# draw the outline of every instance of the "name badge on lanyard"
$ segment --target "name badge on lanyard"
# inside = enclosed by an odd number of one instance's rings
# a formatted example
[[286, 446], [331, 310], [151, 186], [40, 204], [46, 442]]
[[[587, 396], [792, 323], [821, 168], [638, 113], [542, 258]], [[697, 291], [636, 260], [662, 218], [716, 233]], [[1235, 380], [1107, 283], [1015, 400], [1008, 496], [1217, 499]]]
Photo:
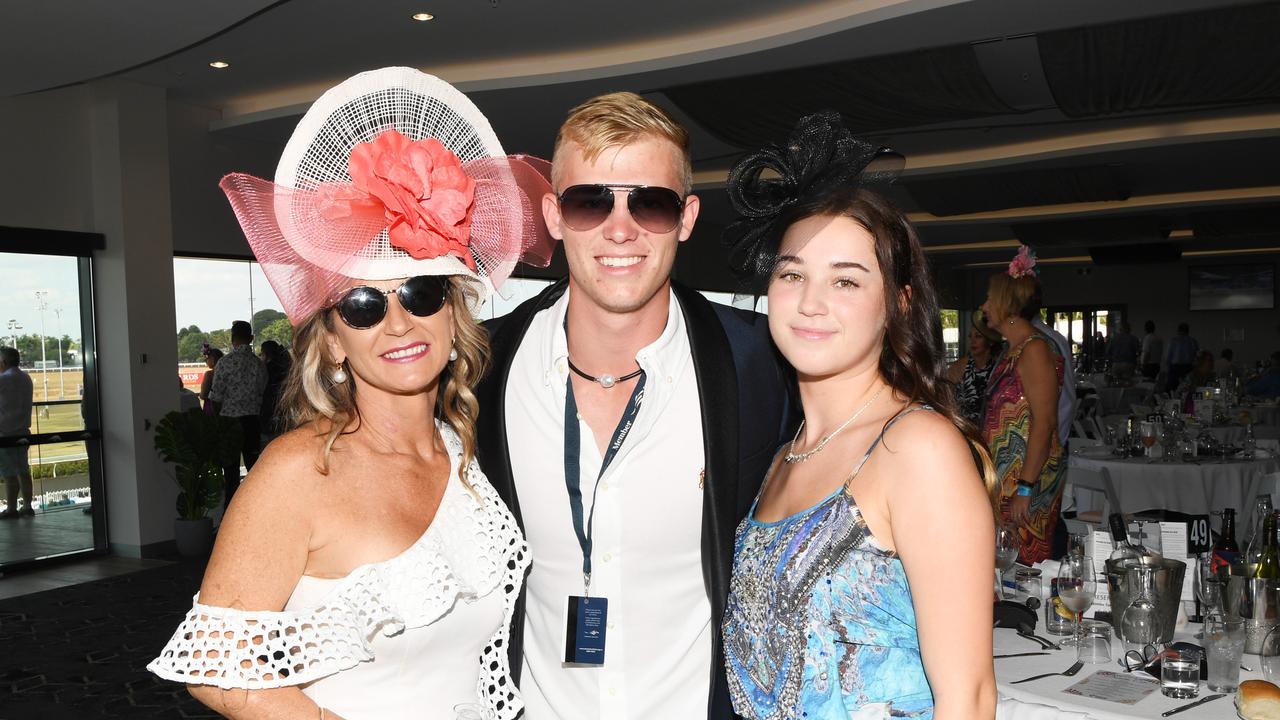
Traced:
[[[564, 662], [568, 663], [597, 666], [604, 665], [608, 607], [608, 598], [590, 596], [593, 524], [596, 495], [594, 489], [591, 510], [584, 522], [584, 513], [580, 474], [581, 434], [571, 378], [566, 382], [564, 461], [565, 477], [575, 531], [583, 553], [584, 594], [580, 596], [572, 595], [567, 597]], [[643, 401], [645, 377], [642, 373], [605, 453], [595, 485], [596, 490], [605, 471], [618, 452], [630, 431]]]

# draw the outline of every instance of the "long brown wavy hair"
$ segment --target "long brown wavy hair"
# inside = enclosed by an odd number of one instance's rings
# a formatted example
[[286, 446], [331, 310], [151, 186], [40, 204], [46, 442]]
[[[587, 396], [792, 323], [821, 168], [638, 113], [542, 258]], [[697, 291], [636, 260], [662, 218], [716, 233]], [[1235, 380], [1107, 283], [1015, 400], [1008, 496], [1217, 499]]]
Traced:
[[[327, 348], [326, 332], [333, 330], [333, 310], [327, 309], [318, 312], [299, 325], [295, 332], [292, 346], [295, 359], [283, 389], [278, 413], [287, 430], [310, 425], [326, 439], [315, 466], [321, 473], [328, 474], [330, 455], [338, 438], [359, 428], [361, 421], [355, 389], [358, 379], [344, 360], [343, 367], [349, 377], [345, 383], [335, 383], [331, 377], [336, 365]], [[476, 449], [476, 426], [479, 404], [472, 390], [487, 370], [491, 359], [487, 335], [472, 317], [468, 304], [476, 299], [476, 290], [468, 280], [456, 276], [450, 278], [445, 311], [452, 313], [455, 337], [453, 347], [458, 353], [457, 359], [448, 363], [440, 376], [435, 417], [445, 420], [459, 435], [463, 447], [460, 478], [468, 490], [472, 488], [468, 474]]]
[[951, 385], [945, 379], [945, 356], [938, 299], [926, 258], [914, 229], [903, 213], [884, 196], [862, 187], [850, 186], [796, 206], [783, 215], [779, 226], [782, 230], [803, 219], [815, 216], [842, 216], [852, 218], [873, 236], [875, 252], [884, 280], [886, 333], [878, 364], [880, 373], [890, 387], [909, 402], [927, 404], [950, 421], [967, 439], [976, 466], [998, 518], [999, 484], [988, 450], [974, 425], [962, 416]]

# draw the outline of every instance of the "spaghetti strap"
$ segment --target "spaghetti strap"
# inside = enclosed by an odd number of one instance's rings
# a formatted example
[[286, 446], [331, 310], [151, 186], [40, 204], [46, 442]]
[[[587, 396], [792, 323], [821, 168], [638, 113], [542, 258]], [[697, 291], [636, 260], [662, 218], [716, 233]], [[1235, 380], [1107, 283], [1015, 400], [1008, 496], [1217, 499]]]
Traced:
[[935, 411], [930, 405], [912, 405], [902, 410], [887, 422], [844, 483], [843, 490], [847, 493], [849, 485], [859, 474], [866, 463], [885, 435], [897, 421], [909, 414], [918, 410]]

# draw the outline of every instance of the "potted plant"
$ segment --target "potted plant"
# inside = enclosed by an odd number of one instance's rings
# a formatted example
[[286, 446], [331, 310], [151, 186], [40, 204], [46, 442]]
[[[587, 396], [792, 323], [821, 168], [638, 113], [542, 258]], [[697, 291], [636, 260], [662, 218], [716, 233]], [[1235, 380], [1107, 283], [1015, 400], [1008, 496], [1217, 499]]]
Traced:
[[155, 446], [161, 458], [175, 465], [175, 477], [180, 489], [176, 503], [175, 540], [179, 554], [189, 557], [202, 556], [208, 553], [212, 543], [212, 525], [208, 514], [220, 501], [223, 484], [222, 467], [238, 462], [241, 443], [240, 423], [231, 418], [207, 415], [196, 408], [184, 412], [173, 411], [166, 414], [156, 426]]

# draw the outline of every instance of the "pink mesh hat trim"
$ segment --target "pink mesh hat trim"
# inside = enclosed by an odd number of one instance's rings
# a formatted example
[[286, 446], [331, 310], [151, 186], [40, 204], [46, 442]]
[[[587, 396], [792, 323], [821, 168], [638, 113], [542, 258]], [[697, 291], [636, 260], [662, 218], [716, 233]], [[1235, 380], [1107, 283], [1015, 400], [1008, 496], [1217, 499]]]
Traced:
[[[382, 206], [352, 202], [352, 212], [334, 218], [332, 197], [360, 195], [349, 183], [324, 183], [309, 189], [291, 188], [239, 172], [228, 175], [219, 183], [229, 200], [253, 252], [292, 323], [298, 325], [319, 310], [332, 305], [353, 280], [390, 279], [415, 275], [461, 274], [498, 289], [519, 262], [546, 268], [556, 242], [549, 234], [541, 217], [541, 199], [550, 190], [550, 163], [530, 156], [481, 157], [462, 163], [462, 170], [476, 183], [470, 221], [469, 258], [445, 255], [432, 259], [417, 259], [387, 242], [387, 223]], [[390, 267], [398, 274], [384, 277]]]

